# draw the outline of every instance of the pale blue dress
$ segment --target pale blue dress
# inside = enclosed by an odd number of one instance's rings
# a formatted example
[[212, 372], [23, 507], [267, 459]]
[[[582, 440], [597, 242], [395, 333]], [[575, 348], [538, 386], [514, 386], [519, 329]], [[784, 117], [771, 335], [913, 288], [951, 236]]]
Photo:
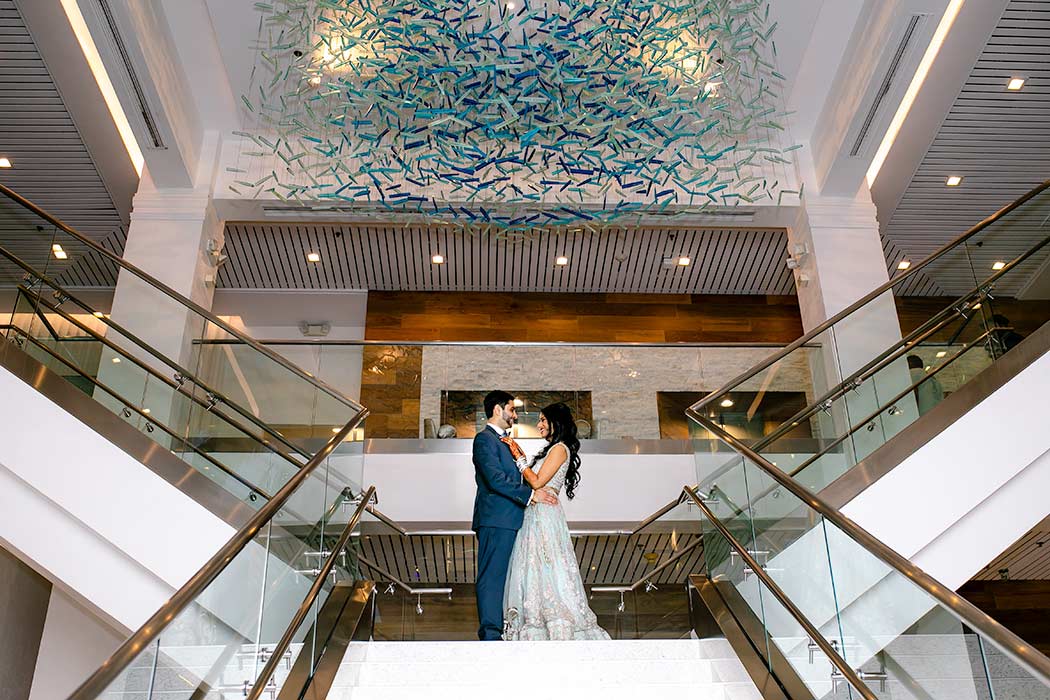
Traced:
[[[563, 508], [560, 502], [557, 506], [535, 504], [526, 508], [523, 524], [517, 536], [509, 565], [504, 598], [504, 640], [514, 641], [549, 640], [606, 640], [611, 638], [597, 623], [596, 617], [589, 606]], [[569, 465], [568, 458], [544, 488], [558, 495], [564, 485]]]

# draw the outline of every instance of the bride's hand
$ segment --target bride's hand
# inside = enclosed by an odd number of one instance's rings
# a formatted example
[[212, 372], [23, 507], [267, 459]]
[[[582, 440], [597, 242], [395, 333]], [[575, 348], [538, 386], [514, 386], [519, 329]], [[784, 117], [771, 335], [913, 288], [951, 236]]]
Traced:
[[542, 488], [534, 490], [533, 495], [533, 503], [543, 503], [549, 505], [558, 505], [558, 498], [548, 490]]

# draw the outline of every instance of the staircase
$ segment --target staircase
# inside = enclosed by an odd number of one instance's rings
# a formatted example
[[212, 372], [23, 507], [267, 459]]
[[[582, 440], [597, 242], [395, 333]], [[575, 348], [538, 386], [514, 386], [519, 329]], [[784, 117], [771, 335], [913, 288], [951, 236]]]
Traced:
[[690, 639], [569, 642], [382, 642], [362, 643], [350, 648], [328, 695], [329, 700], [406, 700], [426, 697], [435, 700], [479, 700], [491, 698], [546, 698], [628, 700], [639, 698], [695, 698], [701, 700], [759, 700], [761, 696], [727, 641]]

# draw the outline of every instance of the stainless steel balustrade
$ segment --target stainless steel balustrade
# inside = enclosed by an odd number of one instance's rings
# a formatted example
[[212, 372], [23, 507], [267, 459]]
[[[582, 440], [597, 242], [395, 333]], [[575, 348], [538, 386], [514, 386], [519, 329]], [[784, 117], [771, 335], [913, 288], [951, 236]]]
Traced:
[[878, 700], [877, 696], [860, 678], [857, 673], [842, 657], [839, 652], [789, 598], [744, 545], [740, 543], [725, 525], [710, 509], [693, 488], [685, 487], [684, 494], [702, 511], [704, 515], [747, 565], [754, 574], [804, 630], [811, 640], [827, 657], [846, 681], [866, 700]]
[[9, 188], [0, 183], [0, 194], [72, 237], [94, 253], [100, 255], [120, 268], [126, 270], [166, 296], [200, 316], [310, 385], [331, 396], [353, 411], [359, 411], [364, 408], [357, 402], [345, 396], [339, 391], [243, 333], [191, 300], [184, 297], [154, 277], [88, 238]]
[[963, 244], [1043, 192], [1050, 190], [1050, 180], [1047, 180], [1021, 197], [988, 217], [920, 262], [913, 264], [907, 269], [803, 335], [798, 339], [735, 378], [691, 407], [691, 411], [699, 411], [724, 394], [773, 365], [799, 348], [811, 343], [822, 333], [898, 285], [904, 280], [917, 274], [958, 246]]
[[[97, 700], [143, 650], [155, 642], [178, 614], [193, 604], [199, 595], [224, 571], [226, 567], [280, 511], [295, 492], [367, 416], [367, 410], [362, 410], [336, 434], [269, 500], [247, 522], [208, 562], [135, 632], [70, 696], [69, 700]], [[363, 499], [357, 511], [362, 512], [367, 501]]]
[[889, 567], [915, 583], [941, 604], [961, 622], [989, 640], [1005, 654], [1050, 688], [1050, 660], [985, 613], [946, 587], [910, 561], [889, 547], [839, 511], [832, 507], [744, 443], [723, 430], [704, 416], [690, 409], [690, 416], [725, 441], [784, 488], [842, 531], [854, 541]]
[[296, 632], [306, 619], [334, 566], [337, 558], [345, 548], [367, 505], [375, 495], [375, 486], [370, 486], [363, 495], [360, 502], [321, 566], [311, 586], [281, 638], [275, 646], [261, 672], [246, 694], [247, 700], [257, 700], [265, 690], [283, 657], [290, 647]]

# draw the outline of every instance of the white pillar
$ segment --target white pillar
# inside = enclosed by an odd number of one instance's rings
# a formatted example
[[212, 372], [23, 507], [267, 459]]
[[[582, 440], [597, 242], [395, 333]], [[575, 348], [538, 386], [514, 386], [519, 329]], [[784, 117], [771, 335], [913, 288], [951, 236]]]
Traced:
[[[797, 224], [789, 231], [790, 252], [800, 261], [795, 277], [804, 330], [808, 332], [888, 281], [888, 274], [880, 236], [875, 206], [866, 187], [855, 197], [806, 196]], [[886, 292], [816, 338], [822, 350], [814, 355], [813, 375], [818, 396], [871, 361], [902, 337], [892, 292]], [[894, 412], [885, 411], [873, 421], [865, 423], [844, 446], [851, 462], [862, 459], [916, 418], [915, 400], [910, 394], [895, 402], [891, 400], [911, 383], [906, 362], [902, 357], [842, 400], [837, 400], [834, 420], [825, 419], [820, 426], [823, 438], [838, 438], [847, 426], [856, 426], [879, 407], [895, 406]]]
[[[215, 259], [208, 249], [221, 250], [225, 223], [217, 217], [208, 188], [157, 190], [147, 178], [134, 198], [129, 233], [124, 253], [125, 260], [205, 309], [210, 309], [214, 291]], [[200, 315], [126, 269], [121, 268], [113, 298], [111, 321], [193, 374], [198, 372], [196, 356], [199, 349], [192, 341], [201, 339], [210, 330]], [[188, 423], [191, 418], [188, 400], [177, 398], [171, 389], [108, 350], [103, 355], [99, 372], [100, 381], [140, 408], [149, 410], [149, 417], [128, 416], [129, 421], [145, 430], [149, 421], [170, 427], [182, 436], [191, 433]], [[176, 373], [174, 369], [110, 328], [106, 334], [165, 378], [173, 379]], [[154, 439], [162, 444], [175, 445], [165, 439], [156, 425], [150, 425]]]

